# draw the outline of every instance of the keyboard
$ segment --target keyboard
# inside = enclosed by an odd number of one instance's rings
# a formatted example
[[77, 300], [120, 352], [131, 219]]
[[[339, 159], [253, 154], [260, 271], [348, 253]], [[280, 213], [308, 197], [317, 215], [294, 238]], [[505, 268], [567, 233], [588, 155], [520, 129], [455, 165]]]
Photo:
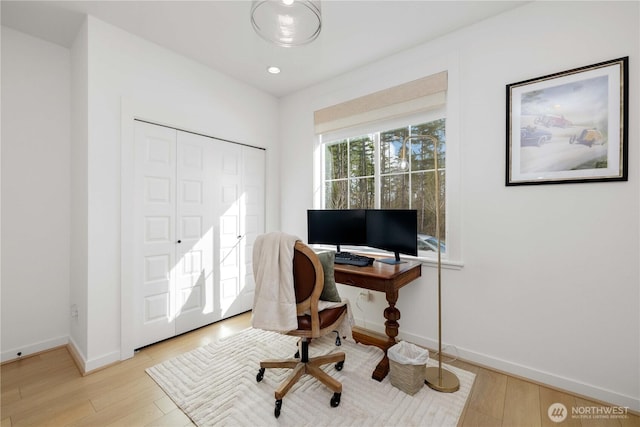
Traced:
[[344, 264], [363, 267], [369, 265], [373, 264], [374, 258], [358, 255], [347, 252], [337, 252], [335, 255], [335, 259], [334, 264]]

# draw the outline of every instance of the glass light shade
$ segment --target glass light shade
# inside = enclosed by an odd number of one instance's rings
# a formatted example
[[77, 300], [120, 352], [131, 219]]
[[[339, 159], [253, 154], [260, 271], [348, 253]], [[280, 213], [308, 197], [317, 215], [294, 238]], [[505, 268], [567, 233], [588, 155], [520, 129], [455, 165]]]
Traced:
[[288, 47], [300, 46], [311, 42], [317, 38], [321, 29], [321, 10], [319, 1], [309, 0], [256, 0], [252, 2], [251, 15], [251, 22], [254, 29], [260, 37], [279, 46]]

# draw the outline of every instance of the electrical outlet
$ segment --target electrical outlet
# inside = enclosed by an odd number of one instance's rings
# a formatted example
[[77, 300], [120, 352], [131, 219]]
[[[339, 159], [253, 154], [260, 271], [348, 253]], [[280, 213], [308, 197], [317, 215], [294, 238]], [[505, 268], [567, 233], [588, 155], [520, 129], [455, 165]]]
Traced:
[[372, 301], [373, 297], [372, 293], [368, 290], [361, 290], [359, 294], [359, 298], [362, 300], [367, 301]]
[[76, 304], [73, 304], [72, 303], [70, 312], [72, 320], [73, 319], [78, 320], [79, 312], [78, 313], [78, 308]]

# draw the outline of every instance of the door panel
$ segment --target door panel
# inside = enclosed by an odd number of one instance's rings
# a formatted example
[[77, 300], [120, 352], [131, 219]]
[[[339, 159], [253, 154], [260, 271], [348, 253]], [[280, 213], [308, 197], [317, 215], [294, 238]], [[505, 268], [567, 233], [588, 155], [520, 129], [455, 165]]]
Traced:
[[240, 146], [233, 144], [218, 144], [217, 159], [219, 167], [218, 181], [221, 190], [218, 202], [219, 234], [219, 254], [218, 265], [220, 277], [219, 286], [216, 293], [220, 296], [219, 307], [222, 317], [228, 317], [238, 313], [232, 309], [240, 290], [239, 275], [239, 256], [238, 247], [243, 237], [240, 230], [241, 176], [241, 160], [242, 150]]
[[220, 319], [213, 311], [213, 284], [215, 279], [213, 270], [214, 262], [213, 230], [214, 204], [215, 171], [213, 167], [214, 151], [211, 138], [179, 131], [177, 138], [177, 162], [178, 192], [177, 215], [178, 233], [176, 277], [176, 335], [205, 325]]
[[135, 259], [134, 282], [134, 340], [136, 348], [149, 344], [173, 335], [174, 331], [173, 282], [172, 278], [175, 261], [174, 227], [175, 221], [175, 150], [176, 130], [136, 122], [135, 133], [135, 160], [134, 194], [141, 196], [134, 199], [134, 217], [136, 221], [133, 254]]
[[252, 261], [253, 245], [258, 235], [264, 233], [265, 227], [265, 151], [248, 147], [243, 147], [243, 186], [244, 202], [241, 206], [240, 216], [241, 220], [241, 233], [244, 237], [240, 250], [241, 257], [240, 284], [241, 289], [238, 304], [239, 310], [252, 308], [255, 290], [255, 282], [253, 276]]

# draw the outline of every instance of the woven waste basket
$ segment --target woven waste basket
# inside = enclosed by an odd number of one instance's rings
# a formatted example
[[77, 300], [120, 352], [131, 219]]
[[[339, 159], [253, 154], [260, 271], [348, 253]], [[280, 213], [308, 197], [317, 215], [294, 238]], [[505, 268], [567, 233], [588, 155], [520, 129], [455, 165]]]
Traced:
[[401, 341], [389, 348], [387, 353], [390, 365], [390, 381], [392, 385], [406, 393], [412, 395], [418, 392], [424, 384], [426, 364], [429, 358], [428, 351], [408, 342]]

